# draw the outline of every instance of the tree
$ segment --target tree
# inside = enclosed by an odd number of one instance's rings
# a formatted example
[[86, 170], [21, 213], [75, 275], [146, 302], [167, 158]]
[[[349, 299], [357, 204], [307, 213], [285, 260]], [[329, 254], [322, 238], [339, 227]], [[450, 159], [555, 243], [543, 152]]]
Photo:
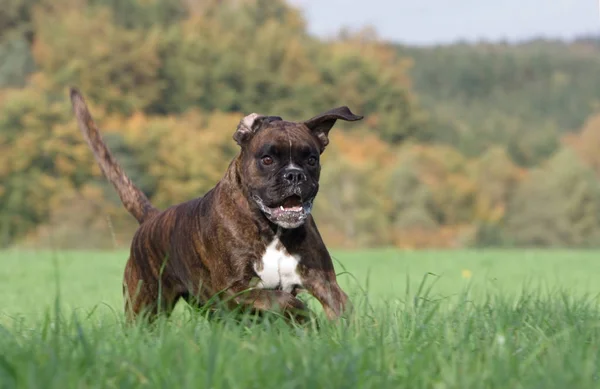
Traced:
[[158, 77], [160, 62], [158, 56], [159, 30], [131, 30], [115, 25], [111, 11], [107, 8], [99, 9], [92, 13], [87, 11], [86, 4], [79, 0], [61, 0], [55, 3], [34, 9], [32, 22], [37, 36], [33, 45], [33, 55], [40, 71], [47, 77], [52, 91], [58, 96], [64, 96], [69, 86], [75, 85], [81, 88], [91, 100], [106, 107], [109, 112], [130, 113], [137, 109], [144, 109], [156, 101], [163, 86]]
[[3, 240], [0, 244], [5, 245], [16, 239], [25, 235], [28, 231], [47, 218], [49, 209], [53, 207], [61, 196], [68, 193], [93, 177], [93, 162], [87, 146], [81, 141], [79, 132], [76, 128], [67, 124], [72, 115], [65, 102], [56, 102], [49, 98], [39, 89], [30, 88], [19, 90], [3, 90], [0, 97], [0, 218]]
[[476, 212], [473, 221], [476, 231], [470, 244], [477, 246], [501, 246], [506, 244], [504, 233], [506, 213], [509, 204], [518, 186], [525, 176], [525, 169], [520, 168], [514, 164], [505, 150], [499, 147], [492, 147], [479, 158], [470, 161], [469, 174], [473, 179], [477, 187]]
[[421, 103], [430, 113], [430, 125], [419, 139], [429, 142], [449, 144], [458, 148], [463, 153], [472, 157], [477, 157], [486, 151], [488, 147], [496, 145], [508, 148], [512, 159], [521, 166], [534, 166], [552, 155], [559, 147], [557, 140], [559, 136], [580, 127], [600, 100], [600, 79], [597, 70], [600, 65], [600, 50], [593, 40], [572, 43], [539, 40], [515, 44], [454, 44], [431, 48], [415, 48], [399, 46], [398, 51], [403, 55], [414, 58], [415, 66], [411, 68], [410, 74]]
[[395, 158], [389, 147], [376, 136], [359, 133], [346, 134], [339, 131], [330, 135], [331, 141], [323, 155], [320, 188], [314, 207], [314, 215], [327, 243], [333, 245], [352, 247], [387, 245], [392, 243], [389, 225], [389, 215], [386, 211], [386, 196], [385, 189], [389, 169]]
[[600, 149], [600, 114], [596, 114], [588, 118], [580, 132], [575, 134], [570, 134], [564, 137], [564, 143], [573, 150], [580, 159], [595, 172], [598, 177], [600, 177], [600, 153], [598, 152]]
[[12, 40], [20, 37], [24, 38], [29, 42], [31, 42], [33, 35], [33, 28], [31, 25], [31, 11], [34, 5], [38, 4], [42, 0], [3, 0], [0, 9], [0, 37], [4, 38], [10, 36]]
[[600, 184], [596, 179], [592, 170], [581, 163], [571, 150], [562, 149], [545, 164], [533, 170], [530, 175], [518, 188], [511, 202], [507, 213], [506, 230], [508, 236], [515, 244], [525, 246], [550, 247], [568, 246], [573, 247], [582, 247], [597, 246], [600, 232]]
[[177, 23], [188, 16], [188, 1], [182, 0], [87, 0], [91, 8], [98, 7], [109, 8], [114, 16], [115, 23], [121, 27], [131, 30], [152, 30], [157, 26], [165, 27]]
[[368, 117], [366, 124], [385, 141], [397, 144], [414, 136], [424, 124], [425, 117], [419, 108], [412, 93], [410, 81], [407, 75], [412, 63], [410, 59], [401, 57], [395, 54], [392, 47], [374, 39], [368, 30], [347, 36], [322, 48], [321, 55], [316, 58], [321, 70], [322, 93], [330, 100], [329, 105], [347, 104]]
[[25, 86], [27, 78], [35, 69], [34, 61], [27, 42], [23, 37], [6, 38], [0, 42], [0, 88], [21, 87]]

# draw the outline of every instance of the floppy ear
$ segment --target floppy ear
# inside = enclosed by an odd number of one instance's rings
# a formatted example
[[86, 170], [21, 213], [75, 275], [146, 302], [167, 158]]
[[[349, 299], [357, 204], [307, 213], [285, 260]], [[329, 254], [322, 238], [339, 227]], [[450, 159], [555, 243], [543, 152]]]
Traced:
[[335, 108], [312, 118], [302, 123], [305, 125], [317, 136], [321, 144], [321, 151], [322, 153], [329, 142], [328, 134], [338, 119], [349, 121], [355, 121], [363, 119], [363, 116], [354, 115], [347, 106], [340, 106], [342, 107]]
[[255, 113], [253, 113], [248, 115], [241, 119], [233, 136], [233, 138], [238, 144], [238, 145], [242, 146], [248, 142], [264, 124], [274, 121], [282, 120], [282, 118], [277, 116], [268, 116], [262, 115]]

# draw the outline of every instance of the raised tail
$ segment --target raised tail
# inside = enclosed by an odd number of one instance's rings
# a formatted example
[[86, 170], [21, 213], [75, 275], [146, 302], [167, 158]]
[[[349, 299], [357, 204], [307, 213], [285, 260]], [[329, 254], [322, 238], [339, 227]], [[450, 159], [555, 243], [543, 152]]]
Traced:
[[140, 224], [151, 216], [159, 212], [156, 208], [153, 207], [149, 200], [139, 188], [135, 186], [114, 158], [107, 146], [104, 142], [81, 93], [75, 88], [70, 88], [70, 96], [74, 113], [76, 117], [80, 129], [87, 143], [92, 150], [96, 160], [105, 176], [115, 188], [123, 204], [129, 213], [133, 215]]

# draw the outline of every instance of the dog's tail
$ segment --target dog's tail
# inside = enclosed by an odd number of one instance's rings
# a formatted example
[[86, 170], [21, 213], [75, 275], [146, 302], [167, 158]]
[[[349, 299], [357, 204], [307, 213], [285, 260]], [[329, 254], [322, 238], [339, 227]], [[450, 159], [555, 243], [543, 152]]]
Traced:
[[70, 88], [70, 95], [72, 106], [80, 129], [87, 143], [92, 150], [96, 160], [105, 176], [115, 188], [123, 204], [129, 213], [133, 215], [140, 224], [151, 216], [159, 212], [158, 209], [154, 208], [143, 192], [137, 187], [132, 182], [114, 158], [102, 138], [98, 128], [95, 123], [90, 113], [86, 103], [82, 95], [77, 88]]

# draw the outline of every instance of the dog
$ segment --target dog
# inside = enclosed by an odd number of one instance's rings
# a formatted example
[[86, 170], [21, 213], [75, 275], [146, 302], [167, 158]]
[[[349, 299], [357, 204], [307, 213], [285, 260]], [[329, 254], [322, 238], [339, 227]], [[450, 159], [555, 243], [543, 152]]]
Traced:
[[259, 314], [271, 311], [278, 312], [287, 318], [302, 321], [308, 316], [308, 307], [296, 295], [306, 291], [319, 301], [328, 319], [335, 320], [349, 310], [348, 296], [338, 285], [332, 260], [311, 214], [314, 201], [319, 189], [320, 158], [329, 142], [328, 134], [338, 119], [350, 122], [364, 119], [352, 113], [347, 106], [335, 108], [302, 122], [287, 121], [278, 116], [269, 116], [253, 113], [241, 118], [232, 138], [240, 147], [239, 153], [230, 163], [222, 179], [203, 196], [170, 207], [162, 211], [158, 210], [124, 172], [107, 147], [80, 91], [74, 86], [70, 91], [71, 104], [79, 127], [103, 174], [114, 187], [127, 211], [138, 220], [139, 226], [133, 237], [123, 279], [124, 310], [128, 320], [133, 320], [143, 313], [152, 320], [161, 312], [169, 314], [180, 298], [201, 308], [219, 300], [227, 311], [238, 309]]

